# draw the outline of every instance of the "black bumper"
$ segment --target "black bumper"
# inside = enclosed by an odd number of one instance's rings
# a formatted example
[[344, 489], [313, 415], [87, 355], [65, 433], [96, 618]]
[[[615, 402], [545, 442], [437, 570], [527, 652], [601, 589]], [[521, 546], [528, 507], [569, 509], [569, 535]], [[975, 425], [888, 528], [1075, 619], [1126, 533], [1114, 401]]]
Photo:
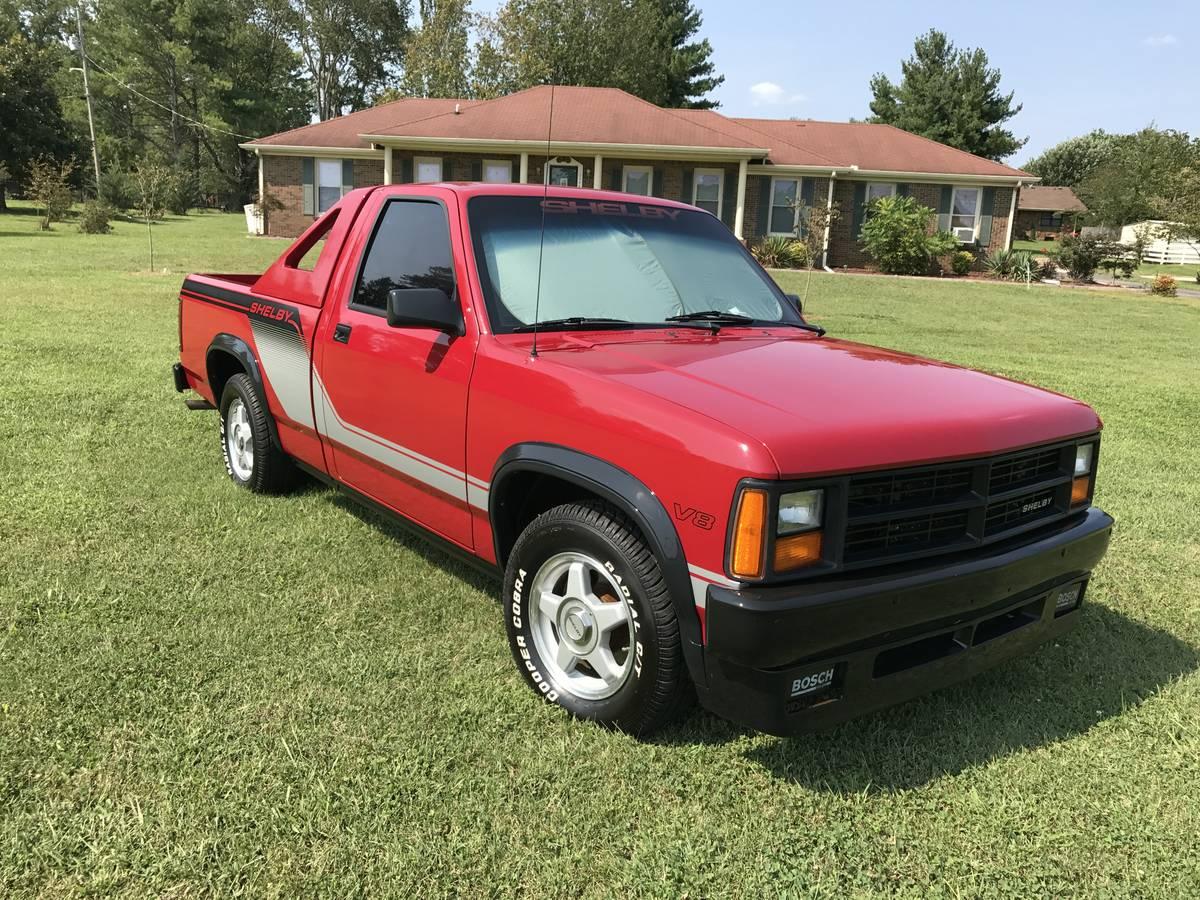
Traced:
[[1070, 629], [1075, 624], [1088, 577], [1107, 549], [1113, 519], [1094, 507], [1017, 546], [990, 548], [987, 555], [908, 566], [866, 576], [838, 577], [788, 586], [739, 590], [710, 586], [707, 601], [706, 685], [698, 686], [702, 704], [721, 716], [778, 736], [817, 729], [902, 701], [975, 674]]
[[190, 388], [185, 371], [181, 363], [177, 362], [172, 365], [172, 373], [175, 390], [180, 393], [188, 391]]

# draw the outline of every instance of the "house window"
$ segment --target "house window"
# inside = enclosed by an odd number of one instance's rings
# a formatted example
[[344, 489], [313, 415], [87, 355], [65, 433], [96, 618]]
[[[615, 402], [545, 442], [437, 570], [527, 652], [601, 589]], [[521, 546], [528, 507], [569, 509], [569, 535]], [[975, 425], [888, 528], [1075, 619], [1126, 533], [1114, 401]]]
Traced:
[[1053, 230], [1060, 230], [1062, 226], [1062, 213], [1048, 211], [1044, 211], [1039, 214], [1038, 227], [1042, 229]]
[[623, 190], [628, 193], [646, 196], [651, 196], [653, 189], [653, 167], [641, 166], [624, 166], [623, 171]]
[[770, 214], [768, 230], [771, 234], [788, 235], [795, 235], [799, 213], [798, 200], [800, 193], [800, 183], [799, 179], [773, 178], [771, 183], [770, 204]]
[[693, 173], [693, 187], [692, 204], [711, 213], [720, 218], [722, 211], [722, 203], [724, 183], [724, 170], [718, 169], [704, 169], [696, 168]]
[[486, 183], [512, 183], [512, 165], [511, 161], [498, 160], [483, 160], [483, 181]]
[[443, 181], [443, 172], [442, 159], [435, 157], [415, 157], [414, 162], [414, 182], [419, 183], [431, 183]]
[[324, 213], [341, 199], [342, 193], [343, 161], [339, 159], [317, 159], [316, 166], [318, 213]]
[[559, 186], [578, 187], [582, 182], [582, 164], [573, 159], [564, 160], [556, 158], [549, 161], [546, 167], [546, 184]]
[[974, 188], [954, 187], [952, 195], [950, 229], [961, 243], [969, 243], [975, 240], [978, 233], [978, 226], [981, 209], [980, 196], [980, 188]]
[[896, 192], [896, 184], [892, 183], [883, 183], [869, 182], [866, 184], [865, 199], [869, 211], [871, 204], [880, 199], [894, 196]]

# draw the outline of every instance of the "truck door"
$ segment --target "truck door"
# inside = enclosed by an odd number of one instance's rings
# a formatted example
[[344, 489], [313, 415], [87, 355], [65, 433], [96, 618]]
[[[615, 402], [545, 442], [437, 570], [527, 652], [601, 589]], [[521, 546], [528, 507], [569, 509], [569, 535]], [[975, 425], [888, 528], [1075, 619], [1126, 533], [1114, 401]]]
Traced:
[[345, 248], [347, 262], [333, 284], [316, 342], [313, 388], [317, 427], [329, 448], [337, 478], [355, 490], [463, 546], [471, 547], [471, 518], [466, 500], [465, 437], [468, 384], [474, 357], [474, 335], [452, 336], [431, 328], [389, 327], [386, 316], [387, 295], [393, 289], [440, 287], [457, 300], [457, 282], [449, 219], [458, 212], [436, 196], [404, 196], [380, 191], [364, 211], [360, 237]]

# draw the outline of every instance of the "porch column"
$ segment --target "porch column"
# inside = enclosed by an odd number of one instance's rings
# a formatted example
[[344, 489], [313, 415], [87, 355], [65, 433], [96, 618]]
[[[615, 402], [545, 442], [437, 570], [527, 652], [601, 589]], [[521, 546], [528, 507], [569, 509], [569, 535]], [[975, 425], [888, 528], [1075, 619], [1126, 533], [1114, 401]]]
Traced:
[[603, 183], [602, 174], [603, 159], [601, 155], [596, 155], [594, 159], [593, 178], [593, 188], [598, 190], [602, 188]]
[[393, 184], [393, 152], [390, 146], [384, 146], [383, 169], [383, 184], [388, 185]]
[[828, 268], [828, 255], [832, 224], [831, 219], [834, 196], [834, 188], [836, 175], [836, 171], [831, 171], [828, 184], [827, 209], [826, 223], [824, 233], [822, 255], [822, 268]]
[[748, 166], [748, 159], [742, 159], [739, 163], [734, 230], [735, 237], [742, 241], [744, 235], [744, 226], [746, 193]]
[[519, 183], [523, 184], [528, 183], [529, 157], [528, 151], [520, 154], [519, 177]]
[[258, 201], [265, 208], [265, 187], [264, 164], [263, 157], [261, 152], [256, 151], [258, 166]]

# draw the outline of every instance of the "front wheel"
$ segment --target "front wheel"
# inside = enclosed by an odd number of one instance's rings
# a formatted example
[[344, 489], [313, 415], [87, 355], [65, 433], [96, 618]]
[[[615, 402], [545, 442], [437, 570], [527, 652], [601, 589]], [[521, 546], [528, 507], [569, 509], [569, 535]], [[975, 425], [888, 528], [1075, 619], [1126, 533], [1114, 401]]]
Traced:
[[540, 695], [575, 715], [637, 735], [649, 734], [670, 720], [690, 694], [674, 609], [657, 561], [628, 520], [606, 503], [588, 502], [559, 506], [537, 517], [519, 537], [507, 562], [505, 578], [506, 626], [514, 658], [527, 683]]

